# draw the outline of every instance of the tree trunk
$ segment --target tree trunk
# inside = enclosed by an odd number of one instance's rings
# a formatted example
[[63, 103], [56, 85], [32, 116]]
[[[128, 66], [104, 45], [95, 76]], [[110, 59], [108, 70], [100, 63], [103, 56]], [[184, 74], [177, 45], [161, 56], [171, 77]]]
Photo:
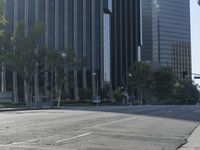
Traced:
[[1, 70], [2, 68], [1, 77], [1, 83], [2, 81], [1, 86], [1, 90], [2, 92], [6, 92], [6, 67], [5, 62], [2, 62], [2, 66]]
[[86, 67], [83, 67], [83, 88], [86, 89], [87, 89], [87, 71]]
[[78, 87], [78, 83], [77, 70], [74, 70], [74, 98], [75, 100], [79, 100], [79, 94]]
[[59, 89], [58, 94], [58, 100], [57, 107], [60, 108], [61, 96], [61, 89]]
[[[44, 77], [45, 79], [44, 79], [45, 80], [45, 89], [44, 90], [45, 90], [45, 96], [49, 95], [49, 90], [48, 90], [48, 87], [49, 87], [49, 75], [48, 75], [48, 71], [47, 71], [48, 69], [47, 69], [47, 63], [45, 59], [44, 71], [45, 70]], [[46, 59], [46, 58], [45, 58]]]
[[39, 65], [35, 64], [35, 68], [34, 81], [35, 96], [35, 107], [37, 108], [41, 107], [41, 103], [40, 99], [39, 88], [38, 73], [38, 66]]
[[30, 95], [29, 97], [30, 92], [29, 94], [30, 88], [29, 84], [27, 80], [28, 79], [24, 79], [24, 98], [26, 105], [27, 109], [30, 105], [30, 102], [29, 104], [30, 101], [29, 99]]
[[64, 68], [66, 79], [64, 86], [65, 90], [67, 96], [69, 96], [69, 72], [68, 74], [69, 71], [67, 66], [67, 62], [65, 65], [65, 70]]
[[51, 80], [50, 93], [50, 98], [51, 108], [53, 108], [53, 88], [54, 90], [53, 85], [53, 78], [54, 74], [53, 76], [54, 71], [53, 73], [54, 69], [54, 66], [52, 62], [51, 69]]
[[[35, 67], [34, 82], [35, 96], [35, 107], [37, 108], [41, 107], [41, 102], [39, 90], [39, 81], [38, 77], [39, 79], [38, 74], [38, 65], [39, 65], [36, 61]], [[38, 53], [38, 43], [37, 46], [35, 50], [35, 54], [37, 57]]]
[[27, 109], [30, 105], [29, 101], [30, 103], [30, 101], [29, 97], [30, 99], [30, 86], [28, 80], [29, 77], [28, 74], [26, 66], [24, 69], [25, 74], [24, 85], [24, 98], [26, 105]]
[[141, 97], [141, 102], [143, 106], [143, 90], [141, 89], [140, 91], [141, 95], [140, 93]]
[[14, 103], [18, 103], [19, 102], [18, 93], [18, 85], [17, 78], [17, 74], [14, 70], [13, 72], [13, 97]]
[[59, 92], [58, 88], [58, 84], [57, 83], [58, 77], [57, 68], [55, 66], [54, 71], [55, 76], [54, 81], [54, 86], [56, 87], [54, 87], [56, 95], [56, 99], [58, 99]]

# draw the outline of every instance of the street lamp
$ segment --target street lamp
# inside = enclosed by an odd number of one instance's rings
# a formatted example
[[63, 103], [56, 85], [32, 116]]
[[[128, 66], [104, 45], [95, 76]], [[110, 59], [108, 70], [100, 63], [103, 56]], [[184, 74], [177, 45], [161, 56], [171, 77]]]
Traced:
[[123, 105], [125, 105], [125, 95], [126, 97], [128, 92], [127, 91], [127, 86], [126, 88], [128, 80], [127, 77], [130, 78], [132, 77], [132, 74], [130, 73], [125, 73], [123, 76], [123, 85], [122, 90], [124, 87], [124, 92], [123, 101]]
[[[64, 60], [64, 73], [66, 77], [67, 75], [67, 54], [64, 52], [62, 52], [61, 55]], [[67, 85], [65, 83], [65, 86], [64, 86], [67, 93], [68, 95]], [[68, 78], [67, 76], [66, 78]]]
[[67, 54], [63, 52], [61, 55], [63, 58], [66, 58]]
[[98, 90], [98, 75], [95, 71], [93, 74], [94, 77], [96, 77], [96, 97], [94, 93], [94, 96], [98, 99], [96, 100], [97, 106], [98, 108], [99, 103], [98, 105], [99, 101]]

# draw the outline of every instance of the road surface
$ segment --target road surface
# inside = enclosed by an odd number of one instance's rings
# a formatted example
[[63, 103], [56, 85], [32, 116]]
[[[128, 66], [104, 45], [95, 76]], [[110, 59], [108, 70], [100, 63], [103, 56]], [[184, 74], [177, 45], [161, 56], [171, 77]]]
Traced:
[[180, 145], [184, 144], [186, 140], [200, 123], [200, 106], [134, 106], [132, 107], [101, 107], [97, 109], [94, 107], [75, 107], [58, 110], [41, 110], [2, 112], [0, 114], [0, 150], [176, 150]]

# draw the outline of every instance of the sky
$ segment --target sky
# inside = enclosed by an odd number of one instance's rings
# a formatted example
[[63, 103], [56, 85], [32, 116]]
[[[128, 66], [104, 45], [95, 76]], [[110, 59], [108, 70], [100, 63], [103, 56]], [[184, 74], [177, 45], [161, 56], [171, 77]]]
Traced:
[[[192, 48], [192, 72], [195, 73], [200, 74], [200, 7], [197, 3], [197, 0], [190, 0], [191, 16], [191, 32]], [[196, 80], [194, 81], [200, 84], [200, 80]]]

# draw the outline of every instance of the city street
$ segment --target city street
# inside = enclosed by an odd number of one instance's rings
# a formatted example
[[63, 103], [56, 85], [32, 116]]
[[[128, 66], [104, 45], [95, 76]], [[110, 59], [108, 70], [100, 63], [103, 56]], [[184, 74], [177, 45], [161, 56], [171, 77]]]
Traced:
[[200, 106], [142, 106], [112, 107], [70, 107], [57, 110], [42, 110], [20, 111], [0, 112], [0, 150], [176, 150], [182, 145], [186, 143], [186, 141], [200, 123]]

